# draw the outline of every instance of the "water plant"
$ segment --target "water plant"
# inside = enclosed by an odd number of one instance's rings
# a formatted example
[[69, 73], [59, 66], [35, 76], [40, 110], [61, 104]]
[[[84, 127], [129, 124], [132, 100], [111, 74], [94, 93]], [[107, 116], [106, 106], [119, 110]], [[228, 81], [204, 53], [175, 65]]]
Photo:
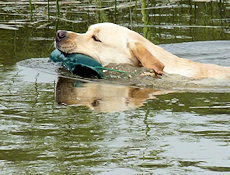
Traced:
[[58, 17], [60, 14], [60, 9], [59, 0], [56, 0], [56, 10]]
[[[33, 6], [32, 4], [32, 0], [29, 0], [29, 3], [30, 13], [33, 14], [33, 9], [37, 10], [36, 9], [36, 4], [35, 0], [33, 0]], [[59, 0], [56, 0], [56, 10], [58, 17], [60, 14], [60, 9]], [[47, 0], [47, 4], [48, 16], [50, 15], [50, 0]]]
[[32, 14], [33, 13], [33, 9], [31, 0], [29, 0], [29, 5], [31, 13]]

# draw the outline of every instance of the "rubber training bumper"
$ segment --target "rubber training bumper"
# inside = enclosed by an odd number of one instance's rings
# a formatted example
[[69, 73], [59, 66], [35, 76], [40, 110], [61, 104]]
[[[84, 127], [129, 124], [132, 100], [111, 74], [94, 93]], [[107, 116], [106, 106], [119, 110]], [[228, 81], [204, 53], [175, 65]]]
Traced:
[[51, 61], [56, 63], [60, 63], [61, 65], [72, 73], [83, 77], [92, 78], [97, 78], [101, 79], [103, 78], [102, 65], [91, 57], [90, 57], [86, 55], [77, 53], [66, 55], [65, 55], [57, 49], [56, 49], [51, 53], [50, 58]]

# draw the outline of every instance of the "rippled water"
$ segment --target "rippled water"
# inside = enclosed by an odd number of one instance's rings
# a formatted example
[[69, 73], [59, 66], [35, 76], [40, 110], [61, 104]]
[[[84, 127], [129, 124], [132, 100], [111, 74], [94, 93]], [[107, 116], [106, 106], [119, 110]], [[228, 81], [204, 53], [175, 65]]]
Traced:
[[27, 1], [0, 1], [0, 131], [0, 174], [131, 174], [230, 174], [230, 85], [228, 81], [206, 80], [194, 81], [166, 75], [160, 79], [125, 77], [114, 75], [107, 79], [101, 81], [97, 80], [79, 79], [62, 70], [48, 61], [49, 55], [53, 49], [53, 40], [57, 29], [63, 29], [84, 32], [90, 24], [106, 21], [115, 22], [130, 28], [142, 34], [153, 42], [159, 44], [167, 50], [179, 56], [201, 62], [230, 66], [229, 52], [230, 48], [229, 37], [229, 4], [226, 0], [222, 2], [174, 1], [117, 1], [117, 7], [113, 1], [88, 1], [61, 3], [60, 18], [57, 17], [54, 0], [50, 5], [48, 16], [47, 4], [43, 2], [35, 5], [32, 16]]

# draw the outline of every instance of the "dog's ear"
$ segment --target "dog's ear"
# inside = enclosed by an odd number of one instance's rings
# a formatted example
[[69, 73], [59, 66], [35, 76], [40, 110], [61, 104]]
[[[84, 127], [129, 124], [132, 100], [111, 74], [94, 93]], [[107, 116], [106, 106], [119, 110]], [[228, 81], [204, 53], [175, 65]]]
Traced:
[[147, 68], [152, 69], [158, 74], [163, 74], [164, 64], [158, 60], [155, 56], [151, 54], [148, 50], [141, 42], [137, 41], [135, 42], [129, 42], [128, 45], [129, 50], [130, 48], [131, 58], [132, 56], [131, 60], [135, 63], [138, 63], [139, 65]]

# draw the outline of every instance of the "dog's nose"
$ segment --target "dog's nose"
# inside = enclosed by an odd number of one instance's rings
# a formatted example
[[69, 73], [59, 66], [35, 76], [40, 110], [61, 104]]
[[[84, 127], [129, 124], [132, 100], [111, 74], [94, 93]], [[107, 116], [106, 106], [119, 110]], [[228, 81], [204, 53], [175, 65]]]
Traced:
[[62, 30], [58, 30], [56, 36], [56, 40], [59, 41], [60, 41], [67, 37], [67, 32]]

